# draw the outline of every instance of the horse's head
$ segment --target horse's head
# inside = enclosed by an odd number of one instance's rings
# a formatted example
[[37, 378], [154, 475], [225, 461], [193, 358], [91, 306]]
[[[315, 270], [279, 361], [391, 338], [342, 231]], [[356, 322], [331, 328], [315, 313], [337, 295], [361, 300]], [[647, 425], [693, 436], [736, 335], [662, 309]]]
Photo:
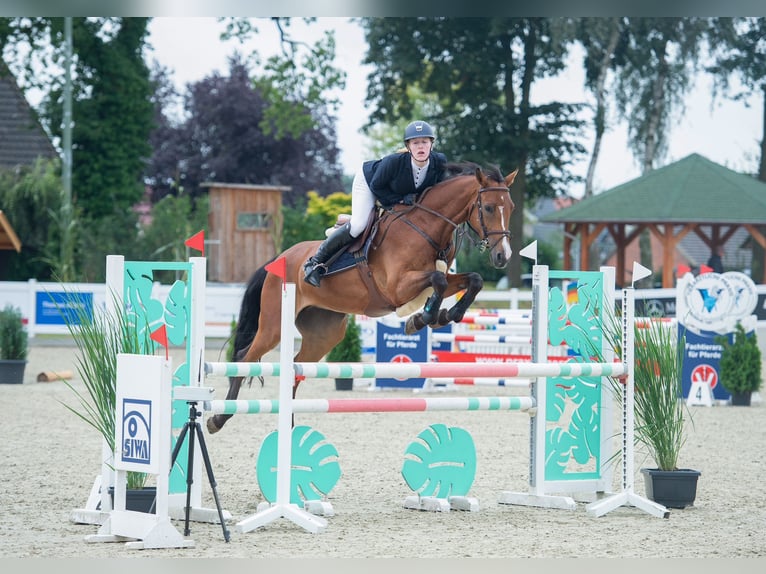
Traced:
[[510, 196], [509, 188], [518, 173], [517, 169], [504, 178], [498, 168], [494, 168], [485, 173], [480, 167], [476, 167], [475, 175], [479, 185], [476, 201], [469, 214], [468, 223], [480, 238], [482, 249], [490, 248], [490, 259], [495, 268], [504, 268], [510, 260], [512, 253], [511, 245], [510, 218], [515, 206]]

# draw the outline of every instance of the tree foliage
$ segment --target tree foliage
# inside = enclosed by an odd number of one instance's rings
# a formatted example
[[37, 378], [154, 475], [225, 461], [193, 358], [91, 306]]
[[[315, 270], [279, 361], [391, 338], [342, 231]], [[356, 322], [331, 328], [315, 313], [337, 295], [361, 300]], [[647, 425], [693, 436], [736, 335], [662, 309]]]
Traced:
[[151, 138], [156, 151], [147, 168], [147, 179], [154, 189], [155, 200], [171, 193], [184, 192], [195, 198], [206, 192], [202, 182], [232, 182], [248, 184], [290, 186], [291, 190], [283, 194], [284, 203], [292, 205], [309, 190], [316, 189], [326, 194], [343, 188], [333, 127], [328, 117], [315, 118], [320, 128], [305, 131], [297, 137], [287, 135], [277, 138], [275, 133], [265, 133], [262, 126], [270, 103], [253, 83], [246, 67], [239, 57], [230, 59], [229, 75], [214, 74], [189, 86], [184, 101], [186, 118], [176, 124], [165, 114]]
[[[516, 206], [511, 223], [513, 230], [522, 228], [525, 199], [561, 193], [580, 179], [568, 173], [567, 166], [584, 152], [579, 141], [581, 122], [576, 115], [581, 106], [560, 102], [532, 103], [531, 94], [535, 81], [559, 73], [564, 67], [568, 47], [574, 40], [574, 30], [568, 25], [553, 26], [553, 20], [538, 18], [365, 18], [364, 22], [369, 48], [366, 62], [375, 68], [370, 77], [367, 99], [374, 105], [370, 121], [392, 123], [402, 118], [411, 118], [417, 104], [411, 97], [410, 86], [416, 85], [423, 94], [434, 95], [439, 107], [428, 120], [435, 122], [439, 135], [439, 148], [453, 160], [461, 159], [499, 165], [508, 172], [519, 166], [520, 172], [512, 189], [512, 198]], [[520, 284], [521, 261], [518, 253], [521, 247], [521, 233], [516, 233], [512, 242], [514, 253], [509, 270], [512, 284]]]

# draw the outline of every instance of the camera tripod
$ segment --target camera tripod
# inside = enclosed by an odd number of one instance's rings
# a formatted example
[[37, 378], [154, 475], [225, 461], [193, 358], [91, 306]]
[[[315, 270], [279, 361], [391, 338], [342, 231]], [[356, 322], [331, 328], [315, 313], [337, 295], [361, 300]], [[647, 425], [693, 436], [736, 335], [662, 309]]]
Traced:
[[188, 536], [190, 532], [189, 523], [191, 499], [191, 492], [193, 481], [193, 473], [195, 434], [199, 443], [209, 482], [211, 486], [222, 529], [225, 542], [229, 543], [230, 537], [229, 532], [226, 526], [217, 491], [217, 484], [215, 480], [201, 425], [196, 418], [202, 414], [196, 408], [197, 400], [186, 400], [189, 407], [189, 418], [183, 427], [173, 450], [170, 468], [174, 466], [184, 440], [188, 434], [189, 443], [186, 473], [187, 491], [186, 496], [184, 536]]

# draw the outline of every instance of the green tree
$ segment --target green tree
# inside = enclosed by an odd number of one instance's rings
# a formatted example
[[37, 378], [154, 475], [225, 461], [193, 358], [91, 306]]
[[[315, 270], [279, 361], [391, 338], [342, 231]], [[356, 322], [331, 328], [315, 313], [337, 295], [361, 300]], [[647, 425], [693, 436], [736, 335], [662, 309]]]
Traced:
[[[422, 94], [433, 96], [439, 107], [432, 117], [422, 118], [435, 122], [439, 137], [439, 147], [453, 160], [461, 159], [506, 166], [504, 170], [521, 169], [510, 192], [516, 206], [511, 219], [512, 229], [522, 229], [525, 200], [561, 192], [580, 180], [565, 168], [585, 151], [578, 140], [582, 123], [576, 116], [581, 106], [554, 101], [534, 106], [531, 96], [535, 81], [558, 74], [565, 66], [567, 50], [576, 37], [571, 22], [561, 21], [558, 26], [546, 18], [364, 18], [363, 23], [369, 45], [366, 63], [374, 65], [366, 99], [375, 106], [371, 114], [371, 123], [382, 122], [392, 124], [403, 118], [412, 119], [416, 104], [409, 87], [416, 85]], [[522, 236], [517, 232], [511, 242], [514, 251], [508, 272], [512, 285], [520, 286]]]
[[[683, 100], [692, 84], [707, 26], [706, 18], [628, 18], [627, 29], [617, 53], [617, 81], [614, 94], [618, 112], [628, 120], [628, 132], [629, 144], [642, 169], [643, 174], [650, 172], [665, 154], [672, 129], [672, 121], [678, 117], [677, 110], [683, 111]], [[649, 230], [644, 230], [639, 237], [641, 263], [649, 269], [653, 268]], [[645, 285], [651, 285], [654, 280], [650, 277], [644, 280]]]
[[[745, 100], [758, 92], [762, 100], [764, 133], [759, 148], [759, 160], [758, 179], [766, 183], [766, 42], [766, 17], [758, 18], [714, 18], [709, 31], [714, 63], [706, 68], [714, 75], [717, 88], [736, 100]], [[766, 279], [766, 270], [764, 270], [764, 247], [753, 240], [752, 277], [756, 283], [763, 283]], [[761, 235], [766, 235], [766, 226], [759, 227]], [[739, 79], [739, 86], [731, 80]]]

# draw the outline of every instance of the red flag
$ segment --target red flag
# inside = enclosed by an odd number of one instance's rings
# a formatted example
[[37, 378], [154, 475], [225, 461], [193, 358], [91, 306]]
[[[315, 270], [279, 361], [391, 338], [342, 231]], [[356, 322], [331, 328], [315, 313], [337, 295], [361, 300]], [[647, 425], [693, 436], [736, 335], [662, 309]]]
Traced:
[[156, 342], [165, 348], [166, 352], [166, 361], [169, 357], [169, 353], [168, 348], [169, 347], [166, 327], [164, 322], [161, 327], [154, 331], [150, 333], [150, 339]]
[[196, 250], [201, 252], [204, 258], [204, 230], [202, 230], [197, 233], [191, 237], [186, 240], [184, 244], [189, 247]]
[[280, 257], [265, 266], [265, 269], [269, 272], [281, 278], [283, 283], [287, 282], [286, 281], [286, 260], [284, 257]]
[[687, 265], [679, 264], [677, 267], [677, 275], [678, 277], [682, 277], [687, 273], [691, 272], [691, 268]]
[[700, 275], [713, 272], [713, 269], [707, 265], [701, 264], [700, 267]]

